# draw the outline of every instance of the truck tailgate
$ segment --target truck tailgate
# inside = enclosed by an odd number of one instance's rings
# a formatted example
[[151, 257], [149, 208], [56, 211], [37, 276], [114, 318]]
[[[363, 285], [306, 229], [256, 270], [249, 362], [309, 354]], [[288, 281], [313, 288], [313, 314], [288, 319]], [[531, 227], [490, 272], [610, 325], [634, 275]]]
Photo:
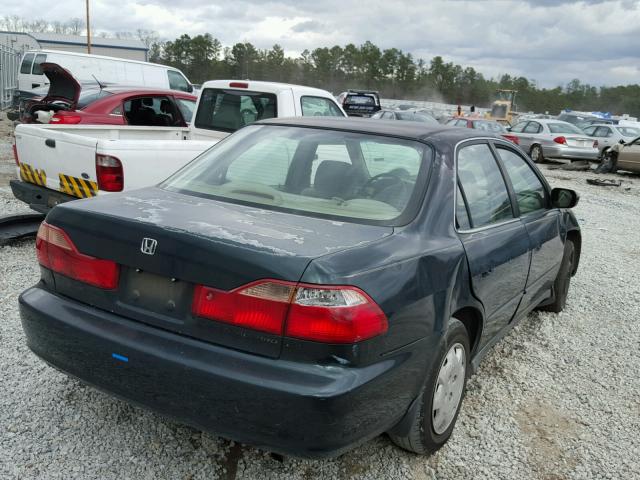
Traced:
[[36, 184], [80, 198], [95, 196], [97, 189], [95, 169], [95, 160], [96, 148], [98, 140], [94, 138], [71, 134], [53, 129], [45, 129], [35, 125], [20, 124], [16, 128], [15, 134], [18, 157], [20, 162], [19, 175], [23, 181]]
[[122, 162], [124, 178], [124, 191], [128, 190], [152, 186], [166, 179], [201, 153], [216, 143], [216, 139], [206, 140], [98, 140], [97, 149], [98, 154], [107, 155], [118, 158]]

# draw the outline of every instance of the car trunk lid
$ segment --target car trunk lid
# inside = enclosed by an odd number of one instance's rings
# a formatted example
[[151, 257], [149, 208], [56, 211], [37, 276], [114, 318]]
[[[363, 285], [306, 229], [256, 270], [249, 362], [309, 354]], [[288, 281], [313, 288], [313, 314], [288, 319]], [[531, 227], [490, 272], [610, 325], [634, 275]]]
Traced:
[[49, 103], [55, 101], [64, 101], [70, 104], [70, 109], [74, 109], [80, 96], [81, 88], [79, 83], [68, 70], [55, 63], [46, 62], [41, 64], [44, 75], [48, 78], [50, 83], [48, 93], [40, 102], [43, 103]]
[[[391, 227], [363, 225], [270, 211], [169, 192], [153, 187], [130, 194], [113, 195], [65, 204], [51, 211], [47, 222], [64, 229], [81, 253], [114, 261], [120, 265], [120, 278], [117, 290], [109, 292], [83, 286], [56, 275], [56, 290], [65, 295], [138, 321], [206, 341], [276, 358], [280, 352], [282, 336], [254, 331], [219, 322], [193, 317], [191, 310], [195, 285], [205, 285], [220, 290], [229, 291], [261, 279], [299, 281], [311, 259], [383, 238], [393, 232]], [[145, 237], [155, 248], [153, 254], [145, 253]]]
[[594, 139], [586, 136], [572, 135], [564, 135], [566, 142], [567, 146], [572, 147], [594, 149]]

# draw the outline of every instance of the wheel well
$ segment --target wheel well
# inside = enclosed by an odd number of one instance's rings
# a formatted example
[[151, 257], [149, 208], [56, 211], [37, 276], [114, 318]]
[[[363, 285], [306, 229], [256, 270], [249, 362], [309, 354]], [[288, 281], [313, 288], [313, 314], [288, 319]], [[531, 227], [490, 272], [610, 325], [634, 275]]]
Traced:
[[574, 245], [575, 249], [575, 254], [573, 270], [571, 273], [572, 277], [577, 271], [580, 257], [581, 249], [581, 235], [579, 231], [575, 230], [571, 230], [567, 232], [567, 240], [571, 241]]
[[472, 307], [464, 307], [453, 314], [452, 316], [462, 322], [466, 329], [469, 336], [469, 339], [472, 352], [475, 352], [482, 330], [482, 315], [478, 310]]

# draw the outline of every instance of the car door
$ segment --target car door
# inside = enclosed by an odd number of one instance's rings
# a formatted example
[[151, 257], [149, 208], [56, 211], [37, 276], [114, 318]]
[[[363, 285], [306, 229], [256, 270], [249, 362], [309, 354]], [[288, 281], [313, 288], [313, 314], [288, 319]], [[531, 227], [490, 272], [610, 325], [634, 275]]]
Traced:
[[509, 130], [508, 128], [509, 133], [514, 135], [518, 137], [519, 143], [527, 152], [529, 147], [525, 146], [522, 146], [525, 140], [523, 137], [526, 135], [522, 132], [528, 123], [528, 121], [521, 121], [512, 126]]
[[526, 309], [530, 306], [536, 305], [546, 298], [557, 275], [563, 256], [563, 243], [560, 231], [560, 210], [551, 207], [549, 190], [538, 171], [531, 166], [530, 162], [516, 150], [504, 144], [495, 142], [494, 148], [506, 174], [507, 182], [515, 201], [516, 212], [525, 228], [529, 237], [531, 253], [531, 261], [523, 299], [520, 309]]
[[458, 233], [465, 250], [470, 271], [473, 292], [482, 303], [485, 311], [484, 343], [492, 338], [513, 318], [524, 292], [530, 261], [530, 242], [524, 225], [516, 216], [502, 170], [489, 144], [483, 140], [464, 144], [457, 152], [458, 197], [465, 204], [463, 209], [457, 201], [457, 213]]
[[640, 138], [638, 138], [633, 141], [623, 146], [618, 157], [617, 166], [619, 169], [628, 170], [634, 172], [640, 172]]
[[523, 132], [520, 136], [521, 141], [520, 144], [521, 148], [528, 152], [531, 150], [532, 145], [536, 143], [540, 143], [539, 135], [543, 130], [542, 126], [539, 122], [533, 121], [529, 121], [525, 127], [524, 126]]
[[595, 131], [594, 136], [597, 138], [599, 150], [601, 151], [612, 146], [614, 142], [613, 137], [613, 131], [611, 127], [605, 126], [599, 126]]

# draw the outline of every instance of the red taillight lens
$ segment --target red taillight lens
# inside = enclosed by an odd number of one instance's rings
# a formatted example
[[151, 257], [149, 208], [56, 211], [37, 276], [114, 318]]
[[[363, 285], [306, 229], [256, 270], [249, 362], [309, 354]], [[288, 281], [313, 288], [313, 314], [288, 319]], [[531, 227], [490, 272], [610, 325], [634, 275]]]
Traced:
[[96, 258], [80, 253], [66, 233], [61, 229], [42, 222], [37, 233], [36, 248], [38, 261], [43, 266], [68, 277], [103, 289], [114, 289], [118, 286], [119, 268], [115, 262]]
[[249, 84], [245, 82], [230, 82], [229, 87], [232, 88], [241, 88], [245, 89], [249, 88]]
[[101, 190], [111, 192], [115, 192], [122, 191], [124, 186], [124, 177], [122, 163], [118, 158], [111, 156], [99, 154], [96, 154], [96, 172], [98, 187]]
[[269, 280], [264, 280], [227, 292], [203, 286], [196, 286], [192, 308], [193, 315], [274, 334], [327, 343], [355, 343], [385, 333], [388, 327], [387, 318], [375, 302], [362, 291], [354, 287], [344, 286], [330, 286], [298, 285], [294, 283]]
[[82, 118], [80, 115], [65, 115], [57, 113], [52, 116], [49, 123], [56, 124], [77, 124], [81, 122]]
[[285, 335], [292, 337], [328, 343], [353, 343], [371, 338], [387, 331], [387, 318], [378, 306], [361, 290], [351, 287], [326, 287], [304, 286], [297, 289], [296, 297], [292, 303], [287, 318]]
[[20, 165], [19, 160], [17, 149], [17, 144], [16, 146], [15, 140], [12, 146], [12, 148], [15, 162], [18, 166]]
[[506, 134], [502, 137], [514, 143], [519, 145], [519, 137], [512, 135], [508, 135]]
[[553, 139], [553, 140], [555, 143], [567, 145], [567, 142], [565, 137], [564, 136], [560, 136]]

